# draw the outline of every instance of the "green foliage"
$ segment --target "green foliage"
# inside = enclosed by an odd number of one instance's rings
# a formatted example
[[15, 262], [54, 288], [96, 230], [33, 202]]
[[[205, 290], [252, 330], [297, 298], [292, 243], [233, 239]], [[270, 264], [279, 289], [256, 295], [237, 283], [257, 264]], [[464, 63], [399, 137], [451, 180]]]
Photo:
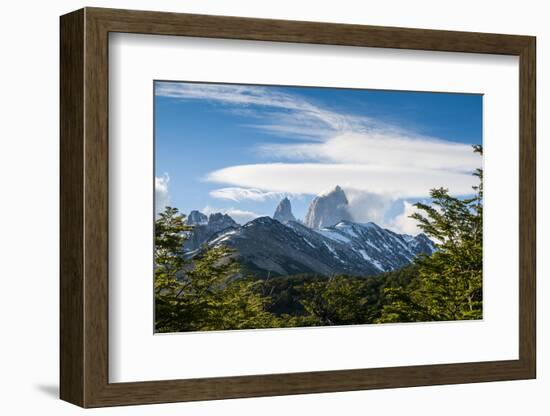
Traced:
[[154, 284], [156, 296], [178, 290], [180, 284], [177, 277], [185, 264], [183, 246], [186, 238], [184, 232], [192, 230], [192, 227], [186, 226], [183, 221], [184, 217], [178, 214], [177, 208], [166, 207], [165, 211], [159, 214], [159, 218], [155, 222], [155, 246], [154, 250], [155, 266], [155, 280]]
[[[430, 257], [422, 257], [417, 260], [418, 276], [413, 287], [409, 285], [393, 288], [386, 288], [385, 292], [390, 302], [384, 306], [380, 322], [407, 322], [482, 319], [482, 227], [483, 201], [482, 170], [477, 170], [474, 174], [479, 180], [479, 185], [473, 187], [475, 194], [472, 198], [462, 199], [450, 196], [447, 189], [441, 188], [431, 190], [432, 205], [419, 203], [415, 206], [423, 213], [416, 213], [411, 216], [419, 222], [419, 226], [428, 236], [437, 241], [439, 250]], [[481, 146], [475, 146], [473, 151], [482, 154]]]
[[305, 284], [302, 290], [302, 303], [305, 310], [315, 324], [323, 326], [328, 325], [341, 325], [352, 324], [368, 321], [368, 311], [364, 288], [365, 288], [364, 282], [353, 278], [341, 276], [331, 278], [327, 281], [319, 281]]
[[418, 267], [415, 263], [398, 270], [369, 277], [340, 276], [328, 277], [310, 274], [271, 278], [263, 281], [260, 287], [263, 294], [269, 297], [270, 301], [267, 310], [280, 318], [278, 323], [280, 327], [362, 324], [374, 323], [380, 318], [383, 305], [387, 303], [385, 288], [406, 286], [415, 281]]

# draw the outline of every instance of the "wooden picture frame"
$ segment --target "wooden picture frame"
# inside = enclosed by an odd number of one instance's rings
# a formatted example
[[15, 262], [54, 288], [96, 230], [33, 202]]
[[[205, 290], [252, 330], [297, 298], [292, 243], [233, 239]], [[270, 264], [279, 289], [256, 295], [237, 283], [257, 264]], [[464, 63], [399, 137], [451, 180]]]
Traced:
[[[535, 55], [535, 37], [321, 23], [92, 8], [86, 8], [61, 16], [61, 93], [61, 158], [60, 335], [60, 395], [62, 399], [83, 407], [94, 407], [312, 393], [525, 379], [536, 378], [536, 309], [535, 284], [536, 246]], [[509, 55], [519, 56], [520, 177], [519, 330], [519, 359], [515, 360], [298, 373], [123, 383], [109, 383], [108, 374], [108, 115], [108, 36], [111, 32], [321, 44]]]

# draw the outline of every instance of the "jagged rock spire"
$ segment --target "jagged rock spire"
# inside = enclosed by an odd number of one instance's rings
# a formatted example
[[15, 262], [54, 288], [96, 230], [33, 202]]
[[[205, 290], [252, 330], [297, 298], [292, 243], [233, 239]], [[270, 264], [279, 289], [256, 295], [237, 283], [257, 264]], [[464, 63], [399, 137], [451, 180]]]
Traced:
[[282, 223], [286, 223], [290, 221], [297, 221], [292, 212], [290, 200], [286, 197], [281, 200], [277, 207], [273, 216], [273, 220], [274, 219]]
[[189, 214], [186, 219], [186, 224], [189, 225], [200, 225], [207, 224], [208, 222], [208, 217], [204, 214], [199, 211], [195, 210], [194, 210], [189, 213]]
[[305, 220], [305, 225], [315, 229], [332, 226], [341, 221], [353, 221], [352, 217], [349, 211], [348, 200], [345, 193], [341, 187], [337, 185], [332, 191], [325, 195], [317, 196], [310, 205]]

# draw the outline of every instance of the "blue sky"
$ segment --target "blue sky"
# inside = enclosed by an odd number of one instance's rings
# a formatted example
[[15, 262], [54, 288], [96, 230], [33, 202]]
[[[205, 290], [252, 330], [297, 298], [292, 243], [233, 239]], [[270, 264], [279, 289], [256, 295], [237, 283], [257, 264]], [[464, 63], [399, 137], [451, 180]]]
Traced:
[[481, 159], [472, 153], [469, 145], [482, 143], [482, 95], [319, 88], [189, 83], [156, 81], [155, 86], [155, 154], [156, 200], [158, 208], [166, 204], [177, 207], [184, 213], [197, 209], [207, 213], [218, 211], [226, 212], [242, 223], [260, 215], [271, 215], [282, 197], [289, 196], [295, 216], [302, 219], [313, 197], [341, 184], [347, 194], [352, 211], [358, 222], [374, 221], [397, 231], [414, 233], [414, 226], [406, 217], [413, 211], [411, 203], [426, 199], [430, 188], [443, 185], [456, 194], [467, 194], [474, 182], [470, 172], [481, 165]]

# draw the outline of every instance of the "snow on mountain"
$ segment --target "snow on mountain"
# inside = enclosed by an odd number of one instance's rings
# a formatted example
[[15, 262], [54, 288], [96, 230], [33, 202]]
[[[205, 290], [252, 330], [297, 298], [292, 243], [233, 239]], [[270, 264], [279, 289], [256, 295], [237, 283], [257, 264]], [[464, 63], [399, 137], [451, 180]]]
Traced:
[[363, 224], [342, 221], [333, 226], [315, 230], [293, 221], [283, 224], [268, 217], [261, 217], [250, 222], [241, 227], [227, 229], [214, 235], [208, 242], [209, 247], [224, 245], [234, 249], [234, 255], [245, 270], [259, 277], [305, 273], [313, 273], [328, 276], [343, 274], [359, 276], [368, 276], [396, 269], [411, 263], [419, 253], [431, 254], [435, 247], [427, 237], [413, 237], [408, 240], [403, 236], [382, 228], [373, 223]]
[[423, 234], [420, 234], [415, 237], [399, 234], [389, 230], [380, 227], [374, 223], [360, 224], [346, 221], [342, 221], [332, 227], [326, 227], [315, 231], [316, 232], [334, 241], [345, 242], [350, 248], [358, 253], [366, 260], [372, 263], [381, 271], [390, 271], [404, 266], [411, 263], [419, 254], [432, 254], [436, 249], [436, 245]]
[[216, 235], [207, 243], [211, 247], [225, 245], [234, 250], [234, 255], [246, 272], [253, 273], [258, 277], [312, 273], [329, 276], [336, 274], [361, 275], [372, 275], [378, 273], [378, 270], [356, 253], [343, 244], [335, 242], [296, 222], [290, 222], [285, 225], [280, 222], [269, 217], [260, 217], [237, 229], [227, 230]]

